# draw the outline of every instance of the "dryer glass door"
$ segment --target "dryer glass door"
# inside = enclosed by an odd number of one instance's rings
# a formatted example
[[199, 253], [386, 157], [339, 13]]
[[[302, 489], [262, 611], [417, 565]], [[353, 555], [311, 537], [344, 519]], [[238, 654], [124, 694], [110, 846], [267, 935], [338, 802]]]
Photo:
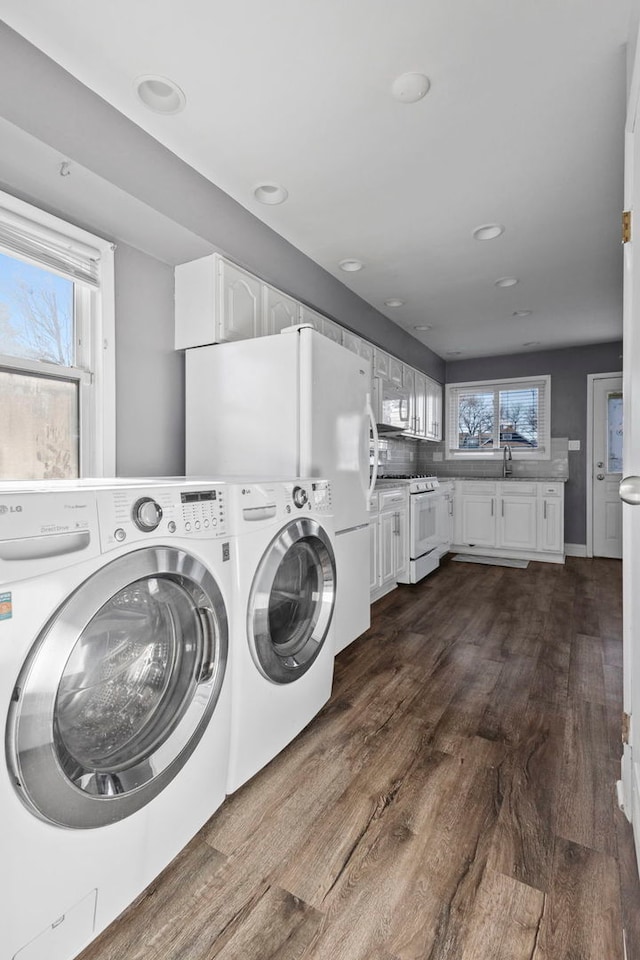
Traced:
[[94, 574], [67, 600], [38, 640], [23, 670], [9, 722], [11, 757], [21, 794], [40, 816], [66, 826], [89, 827], [118, 820], [144, 805], [174, 777], [189, 757], [203, 733], [219, 697], [227, 656], [227, 618], [220, 590], [208, 570], [193, 557], [178, 550], [147, 548], [117, 559]]
[[328, 535], [316, 521], [304, 519], [291, 522], [269, 545], [255, 576], [250, 596], [248, 618], [248, 634], [254, 661], [266, 678], [278, 683], [293, 682], [310, 668], [327, 639], [334, 608], [336, 575], [334, 552]]

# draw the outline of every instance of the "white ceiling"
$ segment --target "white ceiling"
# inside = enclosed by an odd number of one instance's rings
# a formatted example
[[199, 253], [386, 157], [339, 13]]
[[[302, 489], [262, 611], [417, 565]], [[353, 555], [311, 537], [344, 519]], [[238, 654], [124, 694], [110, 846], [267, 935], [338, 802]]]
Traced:
[[[442, 356], [470, 357], [612, 340], [621, 335], [621, 250], [619, 241], [625, 100], [625, 46], [633, 0], [315, 0], [185, 0], [180, 4], [166, 0], [0, 0], [0, 18], [365, 299]], [[181, 86], [188, 101], [183, 113], [166, 117], [149, 112], [136, 97], [134, 78], [148, 73], [169, 77]], [[432, 90], [417, 104], [398, 103], [390, 93], [392, 80], [409, 70], [427, 74]], [[261, 206], [252, 195], [256, 184], [277, 181], [289, 190], [289, 201], [279, 206]], [[495, 241], [475, 242], [472, 228], [490, 222], [504, 223], [506, 232]], [[359, 258], [366, 266], [360, 273], [345, 274], [337, 266], [343, 258]], [[508, 275], [520, 278], [516, 287], [497, 289], [495, 280]], [[391, 296], [407, 301], [401, 309], [384, 307]], [[532, 310], [529, 318], [513, 318], [516, 310]], [[413, 329], [422, 323], [433, 327], [424, 333]]]

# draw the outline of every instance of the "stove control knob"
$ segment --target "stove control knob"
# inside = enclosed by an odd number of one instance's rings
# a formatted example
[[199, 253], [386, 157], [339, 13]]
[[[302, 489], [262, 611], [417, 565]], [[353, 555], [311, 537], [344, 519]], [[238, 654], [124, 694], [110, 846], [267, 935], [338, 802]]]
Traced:
[[151, 498], [147, 497], [143, 497], [137, 501], [134, 505], [132, 513], [133, 522], [137, 528], [144, 532], [151, 532], [155, 530], [162, 520], [163, 512], [159, 504]]
[[296, 486], [293, 490], [292, 496], [294, 503], [296, 507], [301, 508], [306, 504], [308, 500], [308, 496], [306, 490], [300, 486]]

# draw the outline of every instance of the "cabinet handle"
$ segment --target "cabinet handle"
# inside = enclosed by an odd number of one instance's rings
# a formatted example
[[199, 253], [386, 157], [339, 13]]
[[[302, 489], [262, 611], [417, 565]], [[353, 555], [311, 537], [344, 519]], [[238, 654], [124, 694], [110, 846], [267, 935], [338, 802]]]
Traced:
[[491, 515], [493, 518], [494, 514], [494, 504], [495, 502], [493, 498], [491, 498]]
[[501, 516], [504, 517], [504, 500], [502, 500], [501, 503]]
[[546, 520], [547, 518], [547, 501], [545, 500], [543, 504], [543, 519]]
[[398, 536], [400, 535], [400, 514], [395, 512], [394, 517], [394, 534]]

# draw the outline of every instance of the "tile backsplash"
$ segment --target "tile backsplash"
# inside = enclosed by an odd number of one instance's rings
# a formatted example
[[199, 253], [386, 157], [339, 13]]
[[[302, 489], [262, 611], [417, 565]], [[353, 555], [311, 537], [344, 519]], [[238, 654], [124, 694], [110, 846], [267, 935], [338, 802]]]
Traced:
[[[502, 477], [502, 460], [445, 460], [444, 442], [438, 443], [417, 443], [417, 468], [411, 472], [461, 477], [469, 476], [484, 477]], [[568, 438], [551, 438], [551, 459], [529, 460], [512, 460], [513, 476], [528, 477], [548, 477], [569, 478]], [[434, 454], [440, 454], [443, 458], [434, 460]]]

